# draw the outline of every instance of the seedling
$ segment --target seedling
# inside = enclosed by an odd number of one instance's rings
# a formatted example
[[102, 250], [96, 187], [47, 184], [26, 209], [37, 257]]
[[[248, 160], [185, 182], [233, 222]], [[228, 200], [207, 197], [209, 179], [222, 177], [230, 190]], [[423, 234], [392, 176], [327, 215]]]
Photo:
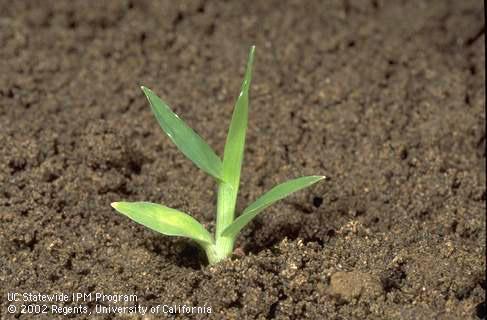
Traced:
[[111, 204], [114, 209], [138, 223], [165, 235], [187, 237], [197, 242], [205, 251], [210, 264], [214, 264], [224, 259], [232, 254], [235, 241], [241, 229], [268, 206], [294, 192], [307, 187], [325, 178], [324, 176], [307, 176], [288, 181], [276, 186], [263, 195], [250, 205], [235, 219], [235, 209], [240, 179], [248, 117], [249, 91], [255, 47], [251, 46], [245, 75], [233, 113], [224, 149], [223, 162], [216, 154], [207, 143], [170, 109], [168, 105], [149, 89], [143, 86], [141, 87], [149, 102], [159, 124], [163, 130], [186, 157], [193, 161], [195, 165], [215, 179], [218, 185], [216, 232], [214, 237], [195, 219], [186, 213], [158, 204], [147, 202], [115, 202]]

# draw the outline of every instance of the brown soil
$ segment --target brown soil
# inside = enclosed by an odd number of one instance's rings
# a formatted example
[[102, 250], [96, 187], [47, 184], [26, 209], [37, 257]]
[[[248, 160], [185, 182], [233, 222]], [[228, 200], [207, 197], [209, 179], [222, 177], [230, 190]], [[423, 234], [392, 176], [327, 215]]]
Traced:
[[[162, 1], [78, 1], [0, 1], [0, 286], [2, 319], [32, 319], [34, 314], [8, 313], [8, 292], [137, 294], [140, 305], [181, 304], [212, 307], [212, 315], [172, 314], [180, 319], [485, 319], [486, 194], [485, 137], [485, 42], [482, 1], [315, 1]], [[109, 203], [118, 200], [143, 200], [157, 202], [189, 212], [213, 231], [216, 194], [213, 181], [193, 166], [161, 132], [138, 85], [145, 84], [161, 96], [221, 154], [228, 124], [243, 72], [249, 45], [257, 44], [250, 117], [239, 209], [278, 182], [305, 174], [326, 174], [330, 179], [274, 205], [247, 227], [237, 241], [244, 254], [212, 267], [205, 266], [200, 253], [190, 241], [156, 234], [115, 213]], [[101, 319], [153, 319], [163, 317], [114, 315], [97, 316]], [[90, 319], [95, 316], [71, 314], [72, 319]], [[44, 315], [50, 319], [67, 317]]]

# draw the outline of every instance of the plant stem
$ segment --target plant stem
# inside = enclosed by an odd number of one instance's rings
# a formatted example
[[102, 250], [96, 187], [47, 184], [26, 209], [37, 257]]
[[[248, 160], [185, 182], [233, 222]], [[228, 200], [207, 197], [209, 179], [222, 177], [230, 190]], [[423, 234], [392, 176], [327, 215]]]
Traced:
[[203, 249], [204, 249], [208, 259], [209, 264], [211, 265], [215, 264], [221, 260], [218, 256], [217, 254], [216, 247], [214, 244], [210, 245], [204, 243], [202, 244], [201, 245]]
[[215, 263], [220, 261], [231, 255], [233, 251], [234, 243], [235, 239], [227, 237], [221, 237], [220, 235], [226, 227], [234, 221], [236, 200], [236, 191], [228, 183], [220, 182], [218, 186], [217, 215], [216, 227], [215, 244], [217, 259]]

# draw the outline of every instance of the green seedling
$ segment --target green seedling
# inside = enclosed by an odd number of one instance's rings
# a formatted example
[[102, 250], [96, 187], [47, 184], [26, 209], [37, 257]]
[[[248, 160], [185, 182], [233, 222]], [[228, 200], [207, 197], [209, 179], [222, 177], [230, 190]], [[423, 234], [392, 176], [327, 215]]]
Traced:
[[197, 242], [206, 253], [209, 263], [214, 265], [232, 254], [235, 241], [241, 229], [268, 206], [294, 192], [307, 187], [325, 178], [324, 176], [308, 176], [295, 179], [279, 184], [263, 195], [250, 205], [235, 219], [235, 210], [243, 156], [248, 118], [249, 91], [255, 47], [251, 46], [245, 75], [233, 113], [224, 149], [223, 162], [207, 143], [170, 109], [168, 105], [149, 89], [145, 87], [141, 87], [149, 102], [152, 110], [159, 124], [163, 130], [186, 157], [193, 161], [195, 165], [215, 179], [218, 185], [216, 232], [214, 237], [195, 219], [186, 213], [158, 204], [146, 202], [115, 202], [111, 204], [114, 209], [138, 223], [165, 235], [187, 237]]

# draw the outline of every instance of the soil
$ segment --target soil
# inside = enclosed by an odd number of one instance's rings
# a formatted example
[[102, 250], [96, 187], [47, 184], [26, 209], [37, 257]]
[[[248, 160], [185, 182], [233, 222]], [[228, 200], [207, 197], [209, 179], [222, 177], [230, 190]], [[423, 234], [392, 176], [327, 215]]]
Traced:
[[[107, 314], [97, 316], [70, 312], [66, 315], [43, 314], [46, 319], [157, 319], [485, 319], [486, 260], [485, 57], [484, 9], [481, 1], [217, 1], [0, 1], [0, 285], [2, 319], [43, 318], [30, 313], [8, 313], [8, 293], [76, 293], [137, 294], [139, 305], [211, 306], [211, 314]], [[121, 200], [153, 201], [184, 210], [214, 231], [215, 183], [181, 154], [162, 133], [139, 86], [145, 84], [163, 98], [221, 154], [231, 113], [241, 82], [249, 46], [257, 45], [245, 161], [242, 174], [239, 209], [279, 182], [302, 175], [325, 174], [329, 179], [274, 205], [241, 232], [235, 257], [209, 267], [193, 242], [159, 235], [114, 212], [109, 203]], [[97, 302], [83, 303], [93, 312]]]

